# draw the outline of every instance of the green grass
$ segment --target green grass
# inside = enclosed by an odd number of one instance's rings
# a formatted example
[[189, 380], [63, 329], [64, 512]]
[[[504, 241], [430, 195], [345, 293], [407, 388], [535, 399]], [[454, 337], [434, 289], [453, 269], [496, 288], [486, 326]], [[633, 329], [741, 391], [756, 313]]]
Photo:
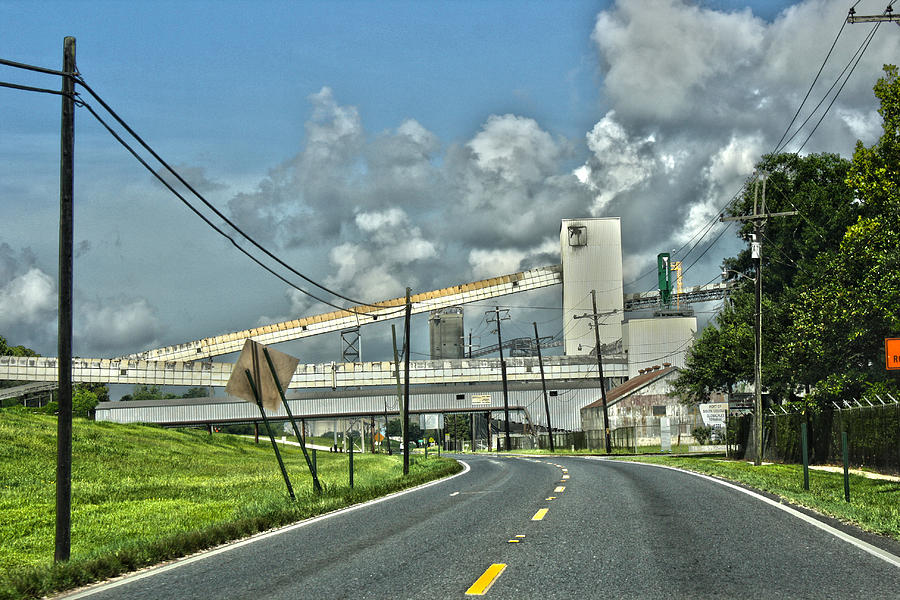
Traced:
[[76, 418], [73, 429], [71, 561], [53, 566], [55, 523], [56, 418], [13, 410], [0, 411], [0, 589], [0, 598], [38, 597], [53, 591], [73, 587], [363, 501], [458, 471], [461, 467], [453, 461], [431, 457], [414, 461], [408, 477], [402, 477], [402, 456], [359, 454], [354, 455], [354, 489], [349, 488], [347, 454], [317, 453], [319, 476], [326, 493], [316, 496], [300, 448], [280, 446], [298, 501], [291, 502], [270, 444], [219, 434], [211, 436], [199, 430], [168, 430], [149, 426], [96, 423]]
[[900, 482], [868, 478], [858, 475], [850, 474], [850, 503], [845, 502], [844, 495], [843, 474], [809, 469], [809, 490], [804, 490], [802, 465], [775, 464], [756, 466], [748, 462], [709, 457], [688, 457], [648, 456], [644, 457], [631, 457], [626, 460], [664, 464], [714, 476], [744, 484], [750, 487], [775, 494], [789, 503], [805, 507], [855, 525], [863, 529], [900, 540]]

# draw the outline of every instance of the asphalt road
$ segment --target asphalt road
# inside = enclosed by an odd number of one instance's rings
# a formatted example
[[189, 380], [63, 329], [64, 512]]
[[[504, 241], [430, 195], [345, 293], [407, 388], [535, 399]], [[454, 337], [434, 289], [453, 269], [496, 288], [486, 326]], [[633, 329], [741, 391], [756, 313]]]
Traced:
[[438, 484], [262, 537], [252, 543], [238, 544], [77, 594], [94, 599], [197, 599], [460, 598], [481, 586], [489, 598], [900, 598], [900, 557], [878, 557], [763, 501], [732, 488], [693, 475], [644, 465], [573, 457], [533, 458], [464, 456], [471, 470]]

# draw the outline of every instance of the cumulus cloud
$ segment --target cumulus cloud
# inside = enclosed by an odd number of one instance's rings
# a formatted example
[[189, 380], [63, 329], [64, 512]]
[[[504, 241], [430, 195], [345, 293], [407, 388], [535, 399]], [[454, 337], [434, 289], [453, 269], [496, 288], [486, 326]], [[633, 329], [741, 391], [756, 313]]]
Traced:
[[[44, 355], [55, 355], [57, 343], [58, 291], [56, 277], [49, 274], [38, 265], [30, 248], [15, 252], [7, 243], [0, 245], [0, 334], [13, 344], [27, 346]], [[73, 305], [73, 350], [79, 356], [111, 356], [123, 354], [136, 348], [154, 346], [162, 329], [156, 310], [145, 299], [122, 296], [85, 300], [77, 288]]]
[[154, 347], [158, 345], [159, 335], [162, 329], [156, 309], [145, 299], [118, 296], [99, 300], [79, 302], [75, 322], [75, 336], [79, 347], [87, 351], [92, 356], [119, 355], [138, 348]]
[[[200, 193], [205, 193], [227, 189], [226, 185], [222, 183], [211, 179], [207, 176], [205, 168], [199, 166], [184, 164], [173, 165], [173, 170], [179, 174], [188, 184]], [[161, 168], [156, 172], [160, 177], [177, 190], [184, 193], [188, 191], [179, 180], [166, 169]], [[155, 177], [153, 180], [158, 187], [164, 187]]]
[[[328, 86], [307, 98], [312, 109], [303, 143], [295, 156], [272, 170], [253, 192], [233, 196], [228, 209], [243, 226], [310, 265], [314, 276], [358, 299], [375, 300], [402, 294], [406, 286], [424, 290], [559, 261], [556, 236], [559, 219], [589, 216], [621, 216], [626, 281], [646, 270], [658, 252], [674, 250], [711, 222], [747, 178], [762, 154], [774, 148], [830, 44], [821, 33], [838, 29], [846, 8], [823, 0], [810, 0], [794, 5], [767, 22], [749, 10], [723, 11], [685, 0], [619, 0], [597, 15], [591, 37], [601, 71], [603, 108], [582, 139], [569, 140], [554, 134], [533, 118], [514, 114], [489, 114], [471, 138], [446, 145], [421, 123], [409, 117], [394, 129], [369, 133], [358, 108], [342, 104]], [[878, 135], [871, 88], [882, 63], [900, 54], [900, 38], [893, 36], [872, 47], [805, 151], [851, 152], [855, 138]], [[813, 97], [819, 99], [866, 33], [858, 28], [842, 37]], [[295, 314], [321, 308], [297, 292], [288, 292], [285, 310]], [[725, 249], [707, 254], [711, 265], [718, 263]]]
[[[797, 3], [768, 22], [748, 10], [722, 11], [682, 0], [620, 0], [597, 16], [592, 36], [599, 60], [608, 110], [585, 137], [591, 156], [573, 173], [596, 193], [591, 214], [622, 216], [626, 280], [660, 252], [679, 247], [712, 220], [742, 185], [763, 153], [772, 151], [799, 104], [845, 15], [846, 7], [820, 0]], [[883, 62], [893, 62], [900, 51], [900, 37], [880, 37], [877, 49], [874, 43], [828, 115], [803, 151], [828, 151], [849, 155], [857, 138], [871, 141], [878, 132], [871, 89]], [[869, 29], [848, 29], [843, 34], [812, 96], [813, 102], [801, 113], [799, 125], [846, 64]], [[820, 114], [786, 148], [797, 150]], [[709, 253], [711, 262], [723, 253]]]

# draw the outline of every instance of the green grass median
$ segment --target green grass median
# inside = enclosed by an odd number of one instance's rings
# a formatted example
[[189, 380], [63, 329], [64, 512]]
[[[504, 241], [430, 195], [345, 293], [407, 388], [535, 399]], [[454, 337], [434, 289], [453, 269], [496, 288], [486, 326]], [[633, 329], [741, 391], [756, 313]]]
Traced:
[[73, 430], [71, 561], [53, 565], [55, 516], [56, 418], [12, 410], [0, 411], [0, 599], [38, 597], [178, 557], [231, 540], [318, 515], [457, 472], [462, 467], [454, 461], [436, 457], [414, 459], [407, 477], [402, 476], [402, 457], [366, 454], [354, 455], [354, 489], [349, 488], [347, 453], [317, 452], [319, 477], [325, 489], [323, 495], [315, 495], [302, 451], [297, 447], [279, 446], [298, 500], [291, 502], [269, 440], [261, 436], [259, 446], [251, 440], [197, 430], [168, 430], [149, 426], [102, 423], [75, 419]]
[[641, 456], [619, 460], [646, 462], [676, 467], [725, 479], [776, 495], [788, 503], [805, 507], [868, 531], [900, 540], [900, 481], [872, 478], [850, 473], [851, 502], [847, 503], [844, 498], [843, 473], [809, 469], [809, 491], [803, 488], [803, 465], [777, 464], [766, 464], [755, 467], [752, 462], [731, 460], [718, 457]]

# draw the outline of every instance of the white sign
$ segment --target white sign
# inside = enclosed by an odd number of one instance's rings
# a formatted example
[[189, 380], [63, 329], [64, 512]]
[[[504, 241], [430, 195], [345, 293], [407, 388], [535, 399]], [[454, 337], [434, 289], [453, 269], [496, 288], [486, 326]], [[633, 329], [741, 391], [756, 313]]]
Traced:
[[671, 430], [670, 419], [667, 417], [660, 417], [660, 427], [661, 449], [662, 452], [671, 452], [672, 448], [671, 439]]
[[700, 404], [699, 408], [703, 422], [706, 426], [717, 427], [724, 427], [726, 424], [726, 419], [728, 408], [728, 403], [707, 403], [705, 404]]
[[473, 405], [491, 405], [491, 397], [488, 393], [484, 395], [472, 395], [471, 400]]

